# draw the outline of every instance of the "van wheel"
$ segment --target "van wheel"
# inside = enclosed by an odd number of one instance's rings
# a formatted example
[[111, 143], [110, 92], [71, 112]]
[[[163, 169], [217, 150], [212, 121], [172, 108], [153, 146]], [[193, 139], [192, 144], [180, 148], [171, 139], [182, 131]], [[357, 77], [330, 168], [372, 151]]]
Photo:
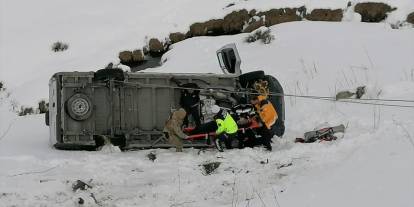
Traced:
[[125, 79], [124, 73], [122, 69], [114, 68], [116, 69], [102, 69], [95, 72], [94, 76], [94, 80], [107, 80], [111, 79], [119, 81], [124, 81]]
[[242, 88], [246, 88], [251, 87], [254, 83], [256, 81], [260, 79], [264, 79], [265, 78], [265, 74], [264, 71], [254, 71], [252, 72], [246, 73], [239, 76], [239, 82]]
[[285, 131], [285, 126], [284, 121], [283, 121], [279, 119], [278, 119], [274, 125], [272, 126], [272, 130], [275, 135], [279, 137], [282, 137]]
[[79, 121], [82, 121], [88, 119], [92, 113], [93, 107], [92, 103], [88, 96], [84, 94], [78, 93], [76, 93], [66, 101], [65, 106], [66, 111], [72, 119]]

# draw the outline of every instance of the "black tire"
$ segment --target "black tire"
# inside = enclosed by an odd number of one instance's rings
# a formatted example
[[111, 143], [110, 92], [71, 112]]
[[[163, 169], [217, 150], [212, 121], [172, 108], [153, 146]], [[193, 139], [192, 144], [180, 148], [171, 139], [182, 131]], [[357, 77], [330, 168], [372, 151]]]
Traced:
[[247, 73], [246, 73], [239, 76], [239, 82], [242, 88], [246, 88], [251, 87], [254, 83], [256, 81], [262, 79], [262, 81], [265, 77], [265, 75], [264, 71], [255, 71]]
[[124, 73], [122, 69], [115, 68], [113, 69], [102, 69], [95, 72], [94, 76], [94, 80], [109, 80], [111, 79], [119, 81], [124, 81], [125, 79]]
[[279, 137], [282, 137], [285, 131], [285, 126], [284, 121], [283, 121], [280, 119], [278, 119], [274, 125], [272, 127], [272, 129], [271, 129], [274, 134]]
[[49, 111], [46, 111], [45, 114], [45, 122], [46, 126], [49, 126]]
[[93, 110], [93, 106], [91, 101], [89, 97], [87, 95], [80, 93], [76, 93], [66, 101], [65, 105], [65, 109], [71, 118], [78, 121], [82, 121], [88, 119], [91, 115]]
[[284, 92], [282, 87], [278, 80], [272, 76], [268, 75], [266, 75], [264, 81], [265, 79], [268, 83], [268, 87], [270, 92], [277, 95], [273, 96], [269, 96], [268, 100], [272, 103], [276, 110], [278, 115], [278, 118], [276, 122], [272, 127], [272, 132], [279, 137], [283, 136], [283, 135], [285, 131], [285, 126], [284, 122], [285, 118], [285, 110], [284, 95], [283, 97]]

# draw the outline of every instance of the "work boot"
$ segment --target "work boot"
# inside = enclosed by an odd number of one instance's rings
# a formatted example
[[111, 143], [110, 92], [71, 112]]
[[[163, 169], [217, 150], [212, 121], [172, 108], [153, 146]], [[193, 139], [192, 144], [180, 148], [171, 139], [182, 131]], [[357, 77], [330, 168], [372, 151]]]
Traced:
[[271, 151], [272, 151], [272, 147], [270, 143], [269, 143], [265, 144], [265, 146], [266, 150]]
[[218, 150], [221, 152], [225, 151], [223, 150], [222, 141], [218, 138], [217, 137], [214, 141], [215, 146], [217, 149]]

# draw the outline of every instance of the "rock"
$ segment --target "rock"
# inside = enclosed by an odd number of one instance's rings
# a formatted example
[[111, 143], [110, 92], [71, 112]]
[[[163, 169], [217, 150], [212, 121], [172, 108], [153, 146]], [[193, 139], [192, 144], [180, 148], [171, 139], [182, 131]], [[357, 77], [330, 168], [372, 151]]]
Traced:
[[144, 63], [144, 56], [141, 50], [134, 50], [133, 52], [129, 51], [123, 51], [119, 53], [119, 57], [120, 61], [121, 64], [126, 65], [130, 67], [134, 67], [134, 66], [142, 64], [143, 61]]
[[185, 39], [186, 37], [186, 35], [182, 33], [178, 32], [174, 33], [171, 33], [169, 36], [169, 38], [172, 44], [179, 42]]
[[379, 22], [385, 20], [387, 16], [387, 13], [395, 10], [397, 8], [392, 8], [388, 5], [383, 3], [378, 3], [369, 2], [365, 3], [360, 3], [356, 4], [354, 10], [355, 12], [360, 14], [362, 18], [362, 22]]
[[264, 26], [264, 22], [261, 18], [260, 20], [254, 20], [248, 24], [248, 25], [243, 31], [243, 32], [248, 33], [249, 33], [263, 26]]
[[144, 55], [142, 51], [143, 50], [134, 50], [132, 53], [132, 60], [135, 62], [140, 62], [144, 61]]
[[213, 19], [205, 22], [199, 23], [195, 23], [190, 26], [189, 36], [215, 36], [222, 35], [224, 34], [223, 27], [223, 19]]
[[253, 9], [249, 11], [249, 16], [252, 17], [256, 16], [257, 11], [254, 9]]
[[149, 53], [150, 55], [155, 57], [160, 56], [164, 53], [164, 45], [158, 39], [154, 38], [151, 38], [149, 42]]
[[306, 19], [313, 21], [330, 21], [337, 22], [342, 20], [343, 15], [343, 11], [340, 9], [330, 10], [332, 9], [314, 9], [310, 14], [306, 15]]
[[130, 51], [123, 51], [119, 53], [119, 58], [121, 62], [121, 63], [125, 64], [123, 63], [128, 63], [132, 61], [133, 57], [132, 56], [132, 52]]
[[243, 27], [245, 24], [250, 18], [249, 14], [247, 10], [243, 9], [244, 10], [234, 11], [224, 17], [223, 23], [222, 27], [225, 34], [236, 34], [240, 33], [243, 29]]
[[407, 17], [406, 21], [410, 23], [414, 24], [414, 12], [413, 12], [411, 13], [407, 16]]
[[307, 10], [308, 9], [304, 6], [300, 6], [302, 7], [297, 8], [297, 13], [299, 13], [299, 15], [302, 19], [306, 16]]
[[268, 27], [277, 24], [283, 23], [285, 22], [298, 21], [302, 20], [302, 18], [299, 14], [298, 9], [294, 8], [284, 8], [282, 9], [272, 9], [268, 11], [258, 13], [258, 16], [265, 16], [265, 25]]

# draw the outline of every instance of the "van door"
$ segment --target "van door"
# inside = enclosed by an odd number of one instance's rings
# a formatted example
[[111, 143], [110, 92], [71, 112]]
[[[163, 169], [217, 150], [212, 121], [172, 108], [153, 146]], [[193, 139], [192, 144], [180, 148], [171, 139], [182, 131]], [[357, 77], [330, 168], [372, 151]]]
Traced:
[[225, 45], [216, 52], [219, 63], [222, 70], [225, 74], [233, 74], [240, 75], [241, 73], [240, 64], [241, 66], [241, 60], [237, 50], [236, 45], [235, 43]]

